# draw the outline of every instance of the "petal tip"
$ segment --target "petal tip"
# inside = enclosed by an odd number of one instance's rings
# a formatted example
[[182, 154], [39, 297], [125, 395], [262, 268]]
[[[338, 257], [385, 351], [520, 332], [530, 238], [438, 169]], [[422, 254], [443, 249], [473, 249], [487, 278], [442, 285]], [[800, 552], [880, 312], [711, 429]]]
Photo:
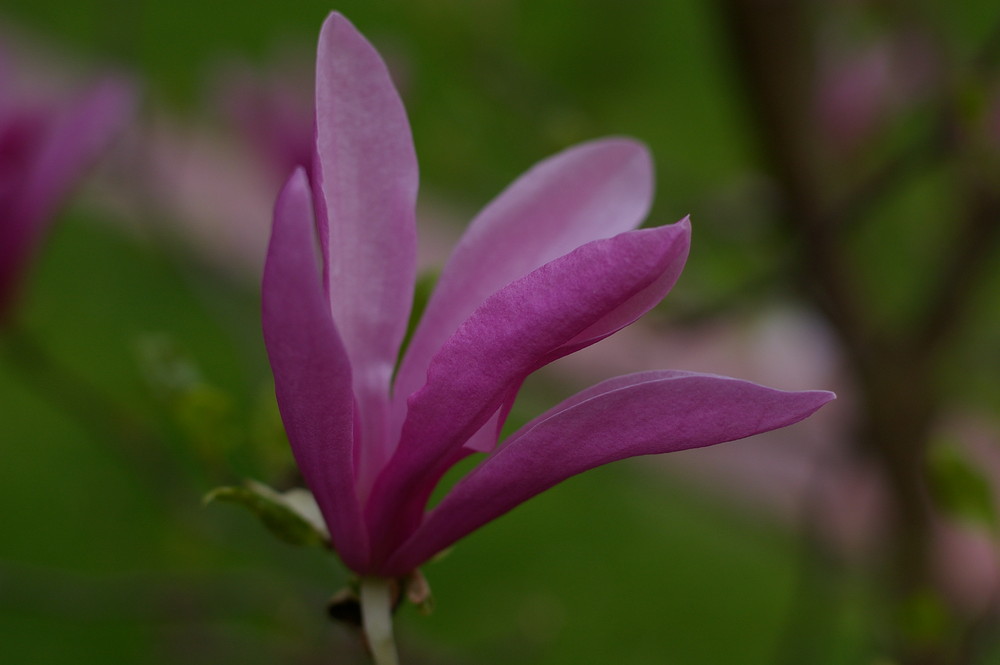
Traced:
[[652, 163], [652, 155], [650, 150], [646, 144], [640, 140], [629, 136], [621, 135], [616, 135], [594, 140], [594, 143], [609, 148], [631, 153], [636, 157], [640, 158]]
[[324, 21], [321, 30], [323, 32], [334, 29], [339, 26], [352, 26], [353, 24], [341, 12], [334, 10], [329, 13]]
[[681, 249], [685, 254], [690, 251], [692, 229], [689, 215], [674, 223], [642, 230], [652, 232], [663, 238], [665, 242], [669, 242], [671, 246]]
[[619, 154], [623, 162], [627, 163], [634, 169], [633, 173], [637, 176], [641, 175], [648, 192], [647, 196], [651, 199], [654, 186], [655, 174], [655, 167], [652, 152], [644, 142], [628, 136], [616, 136], [601, 140], [602, 147]]
[[298, 196], [309, 195], [310, 189], [309, 180], [305, 168], [301, 166], [297, 166], [292, 172], [282, 187], [276, 200], [276, 212], [282, 210], [287, 201], [292, 197]]
[[806, 390], [808, 391], [793, 392], [794, 398], [799, 405], [802, 411], [801, 416], [797, 419], [801, 420], [810, 416], [827, 404], [837, 398], [836, 394], [830, 391], [822, 390]]
[[324, 21], [320, 33], [320, 40], [321, 50], [323, 43], [330, 40], [345, 39], [351, 39], [358, 40], [367, 44], [368, 40], [364, 37], [354, 24], [344, 15], [337, 11], [331, 11]]
[[641, 183], [645, 192], [643, 196], [651, 199], [654, 186], [654, 161], [651, 151], [645, 143], [634, 138], [626, 136], [610, 136], [591, 140], [567, 149], [567, 152], [576, 152], [587, 153], [598, 161], [605, 161], [620, 165], [622, 171], [628, 174], [635, 184]]
[[837, 399], [836, 393], [829, 391], [817, 390], [819, 391], [812, 391], [816, 396], [821, 406]]

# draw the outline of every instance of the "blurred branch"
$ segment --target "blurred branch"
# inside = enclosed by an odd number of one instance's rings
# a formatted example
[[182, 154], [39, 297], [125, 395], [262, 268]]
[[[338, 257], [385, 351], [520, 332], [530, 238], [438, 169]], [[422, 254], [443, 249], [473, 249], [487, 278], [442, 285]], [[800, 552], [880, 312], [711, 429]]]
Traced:
[[758, 128], [761, 148], [784, 193], [782, 220], [801, 245], [799, 271], [813, 300], [819, 305], [836, 327], [850, 354], [862, 362], [866, 362], [877, 334], [869, 326], [850, 276], [853, 272], [845, 262], [835, 228], [825, 210], [825, 194], [821, 187], [812, 110], [811, 83], [814, 64], [812, 54], [812, 23], [806, 14], [807, 4], [794, 0], [720, 0], [722, 14], [734, 51], [734, 59]]
[[1000, 64], [1000, 15], [994, 19], [992, 28], [973, 63], [975, 69], [985, 73], [989, 73]]
[[990, 187], [984, 183], [974, 183], [968, 196], [968, 211], [957, 233], [953, 249], [948, 255], [950, 259], [941, 272], [936, 291], [928, 296], [928, 304], [916, 326], [913, 353], [917, 355], [939, 354], [944, 347], [961, 327], [968, 309], [977, 292], [977, 283], [988, 263], [995, 258], [1000, 236], [1000, 190]]
[[909, 142], [875, 169], [831, 207], [829, 214], [845, 231], [853, 230], [865, 221], [870, 211], [878, 205], [885, 196], [897, 190], [909, 180], [951, 152], [954, 144], [953, 131], [953, 118], [950, 109], [937, 111], [928, 132], [918, 140]]
[[[824, 315], [841, 341], [862, 391], [860, 444], [874, 459], [893, 502], [888, 568], [895, 624], [892, 628], [892, 655], [906, 665], [958, 664], [952, 635], [914, 636], [906, 626], [905, 614], [929, 593], [937, 597], [931, 553], [935, 512], [929, 498], [924, 457], [941, 403], [937, 378], [947, 343], [961, 326], [979, 278], [1000, 236], [1000, 195], [994, 185], [975, 176], [966, 192], [966, 215], [957, 226], [952, 248], [917, 323], [883, 331], [872, 296], [858, 285], [848, 235], [884, 197], [896, 192], [901, 184], [924, 167], [946, 158], [974, 155], [963, 133], [956, 81], [944, 81], [939, 88], [936, 115], [928, 132], [911, 142], [838, 201], [831, 195], [836, 184], [821, 152], [814, 104], [814, 65], [818, 48], [815, 37], [817, 5], [796, 0], [718, 0], [733, 52], [733, 59], [756, 124], [760, 148], [784, 198], [780, 219], [798, 245], [798, 271], [807, 296]], [[928, 38], [942, 52], [933, 54], [941, 64], [949, 61], [923, 6], [891, 2], [883, 8], [912, 30]], [[996, 40], [989, 41], [980, 63], [992, 60]], [[962, 622], [957, 611], [951, 619]]]

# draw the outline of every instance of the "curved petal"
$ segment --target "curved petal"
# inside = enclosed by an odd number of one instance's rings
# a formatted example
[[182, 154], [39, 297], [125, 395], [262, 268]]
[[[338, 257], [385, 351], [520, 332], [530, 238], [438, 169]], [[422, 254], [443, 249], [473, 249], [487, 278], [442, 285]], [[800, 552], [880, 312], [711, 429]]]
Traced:
[[834, 397], [831, 392], [785, 392], [731, 378], [683, 372], [650, 372], [605, 382], [567, 401], [525, 427], [456, 485], [384, 567], [381, 573], [393, 576], [405, 574], [457, 540], [537, 494], [574, 475], [603, 464], [634, 456], [671, 452], [717, 444], [786, 426], [804, 419]]
[[638, 142], [623, 138], [611, 138], [581, 144], [540, 162], [509, 186], [472, 221], [445, 267], [405, 355], [395, 381], [394, 417], [397, 432], [406, 414], [406, 398], [424, 384], [430, 359], [466, 318], [493, 293], [518, 278], [592, 240], [610, 237], [637, 227], [648, 213], [653, 193], [653, 169], [648, 150]]
[[593, 330], [596, 323], [616, 319], [612, 314], [621, 307], [628, 307], [653, 285], [665, 292], [678, 276], [689, 247], [689, 227], [683, 223], [670, 226], [634, 231], [587, 244], [508, 285], [486, 300], [459, 328], [430, 363], [427, 384], [411, 397], [398, 449], [384, 473], [379, 477], [366, 510], [375, 560], [388, 552], [419, 523], [426, 500], [441, 475], [464, 454], [461, 446], [482, 427], [530, 372], [581, 346], [580, 334]]
[[[687, 257], [688, 245], [685, 244], [681, 255], [659, 277], [646, 287], [624, 301], [579, 333], [571, 340], [566, 341], [553, 356], [545, 358], [543, 362], [528, 372], [532, 372], [558, 357], [562, 357], [592, 344], [610, 335], [635, 321], [661, 301], [673, 286], [679, 276]], [[516, 397], [519, 384], [510, 390], [500, 409], [487, 424], [475, 433], [465, 445], [473, 451], [488, 452], [495, 446], [500, 432]], [[690, 235], [690, 223], [687, 217], [672, 227]]]
[[318, 267], [311, 196], [305, 171], [300, 168], [295, 171], [278, 198], [264, 272], [262, 290], [262, 313], [264, 338], [274, 376], [276, 397], [296, 461], [324, 516], [335, 548], [348, 567], [362, 571], [367, 559], [367, 544], [355, 488], [353, 452], [353, 401], [351, 367], [343, 344], [329, 312]]
[[354, 389], [359, 409], [359, 484], [363, 494], [390, 451], [387, 436], [389, 384], [408, 321], [415, 279], [415, 205], [418, 181], [417, 162], [405, 110], [382, 58], [345, 17], [333, 12], [323, 25], [318, 46], [316, 86], [316, 163], [314, 167], [318, 224], [325, 261], [326, 282], [333, 314], [354, 370]]

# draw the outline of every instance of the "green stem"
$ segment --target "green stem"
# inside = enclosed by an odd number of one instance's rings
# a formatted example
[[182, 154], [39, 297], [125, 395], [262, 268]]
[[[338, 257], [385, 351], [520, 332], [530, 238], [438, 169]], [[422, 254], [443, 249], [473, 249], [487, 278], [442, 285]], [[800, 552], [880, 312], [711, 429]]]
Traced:
[[373, 659], [375, 665], [395, 665], [399, 663], [392, 630], [392, 615], [393, 597], [392, 580], [374, 577], [366, 577], [361, 579], [360, 596], [363, 629], [367, 638]]

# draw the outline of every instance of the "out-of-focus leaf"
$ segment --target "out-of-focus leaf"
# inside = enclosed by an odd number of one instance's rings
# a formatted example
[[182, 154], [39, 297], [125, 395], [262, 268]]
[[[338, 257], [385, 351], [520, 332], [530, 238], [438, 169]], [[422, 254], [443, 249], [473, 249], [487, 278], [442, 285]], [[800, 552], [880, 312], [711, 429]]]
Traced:
[[177, 344], [166, 334], [149, 334], [141, 337], [136, 344], [136, 350], [141, 371], [148, 384], [161, 395], [167, 396], [186, 391], [202, 382], [201, 374], [194, 362], [186, 354], [182, 353]]
[[956, 519], [995, 531], [1000, 524], [995, 506], [992, 488], [989, 481], [981, 470], [955, 445], [937, 444], [930, 449], [928, 457], [928, 475], [933, 499], [942, 511]]
[[905, 633], [909, 643], [916, 645], [939, 645], [947, 641], [954, 628], [953, 620], [942, 599], [929, 588], [916, 592], [909, 596], [900, 607], [899, 625]]
[[329, 534], [324, 524], [317, 505], [310, 492], [303, 489], [295, 489], [281, 493], [259, 482], [248, 480], [244, 486], [227, 486], [214, 489], [205, 498], [206, 503], [214, 501], [227, 501], [241, 505], [249, 510], [275, 535], [282, 540], [295, 545], [328, 547], [330, 543]]
[[141, 371], [152, 392], [163, 406], [168, 417], [200, 460], [210, 467], [220, 466], [225, 455], [241, 447], [243, 440], [238, 426], [235, 400], [230, 394], [206, 381], [196, 362], [177, 345], [167, 334], [156, 334], [143, 337], [137, 342], [137, 355]]

